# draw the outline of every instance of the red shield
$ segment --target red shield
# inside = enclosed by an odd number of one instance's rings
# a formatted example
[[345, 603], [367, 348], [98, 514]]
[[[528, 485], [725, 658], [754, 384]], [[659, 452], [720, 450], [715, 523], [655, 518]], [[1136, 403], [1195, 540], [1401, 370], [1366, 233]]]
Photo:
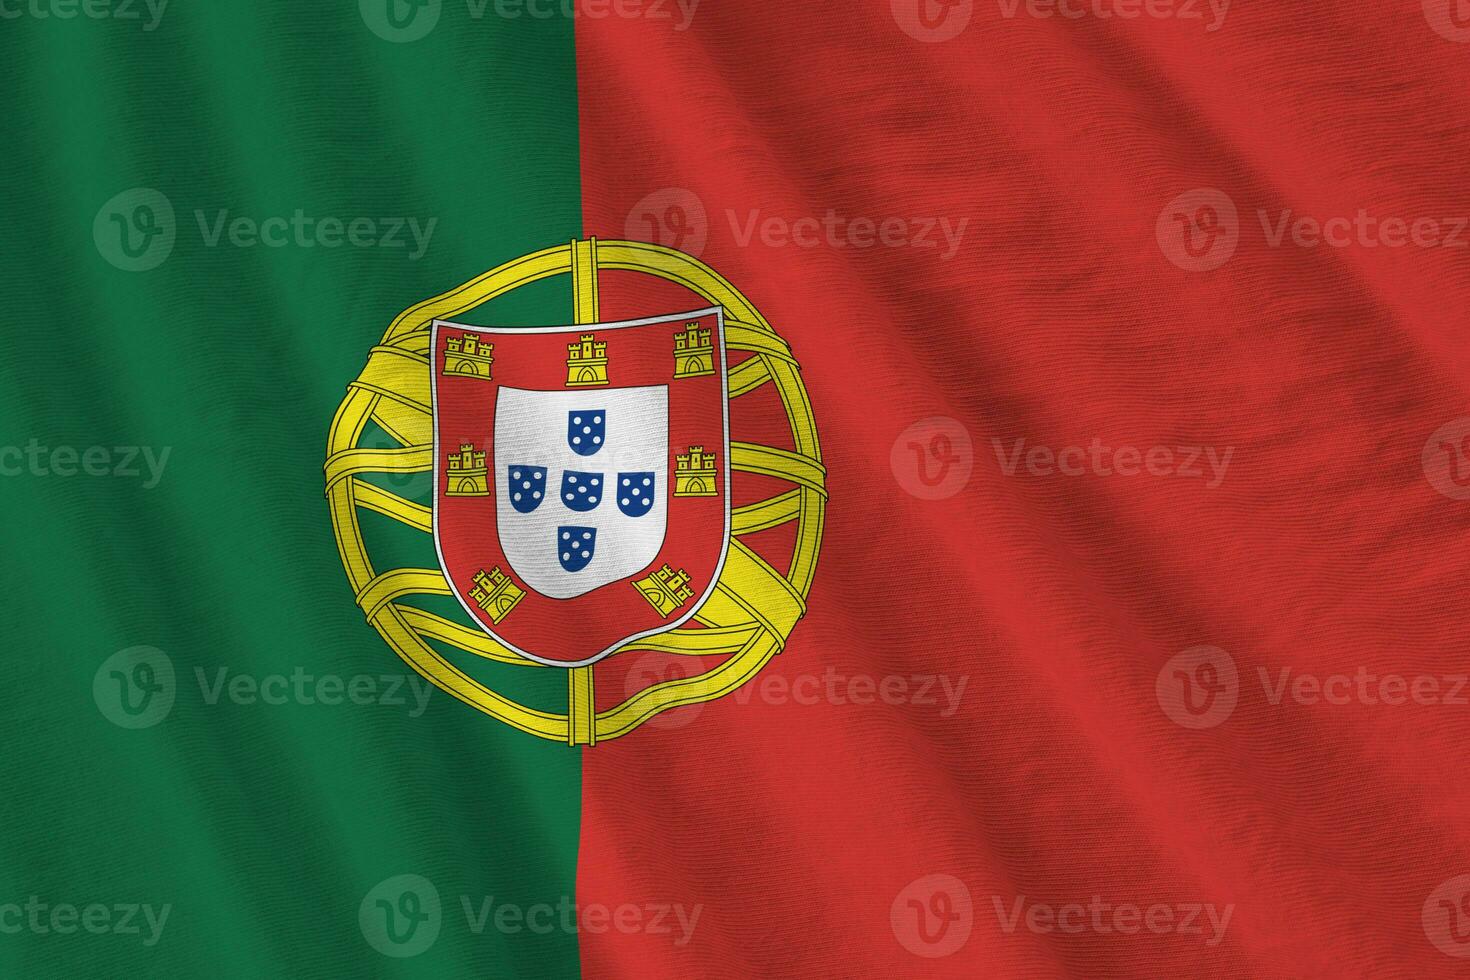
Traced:
[[631, 641], [673, 629], [688, 621], [716, 585], [730, 537], [729, 434], [723, 313], [716, 308], [641, 320], [549, 328], [485, 328], [435, 321], [432, 334], [435, 489], [434, 535], [442, 569], [466, 610], [494, 639], [531, 660], [567, 667], [591, 664]]

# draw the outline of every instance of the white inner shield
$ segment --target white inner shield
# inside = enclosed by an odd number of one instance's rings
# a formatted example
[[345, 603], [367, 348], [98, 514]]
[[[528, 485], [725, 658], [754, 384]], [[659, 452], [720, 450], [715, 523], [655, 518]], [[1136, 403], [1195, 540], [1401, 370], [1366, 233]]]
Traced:
[[[573, 598], [645, 569], [661, 549], [666, 533], [668, 492], [668, 388], [664, 386], [567, 391], [535, 391], [501, 387], [497, 395], [492, 474], [500, 542], [509, 564], [526, 585], [556, 600]], [[621, 473], [653, 472], [655, 493], [651, 509], [641, 517], [629, 518], [619, 508], [616, 493], [606, 493], [594, 509], [580, 513], [567, 508], [560, 495], [565, 470], [601, 474], [603, 487], [613, 491]], [[545, 494], [534, 512], [523, 515], [512, 506], [507, 489], [510, 468], [527, 467], [545, 468]], [[565, 571], [559, 559], [559, 528], [565, 526], [596, 528], [595, 550], [587, 566], [576, 572]], [[574, 452], [568, 442], [569, 413], [603, 413], [606, 439], [597, 453], [587, 457]]]

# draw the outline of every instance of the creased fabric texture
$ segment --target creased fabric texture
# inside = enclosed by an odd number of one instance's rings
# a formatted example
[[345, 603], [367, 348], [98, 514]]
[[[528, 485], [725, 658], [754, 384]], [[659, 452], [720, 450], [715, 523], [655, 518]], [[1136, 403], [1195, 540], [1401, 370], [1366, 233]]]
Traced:
[[[692, 248], [745, 292], [793, 345], [818, 418], [832, 501], [809, 615], [748, 696], [711, 703], [676, 731], [650, 728], [583, 754], [582, 899], [703, 904], [691, 941], [613, 932], [581, 938], [587, 976], [1427, 977], [1457, 975], [1463, 953], [1466, 789], [1456, 774], [1464, 741], [1469, 503], [1453, 494], [1466, 475], [1466, 303], [1470, 69], [1447, 7], [1406, 2], [1235, 5], [1219, 28], [1179, 17], [1039, 17], [1004, 2], [938, 6], [867, 0], [852, 4], [706, 5], [683, 33], [651, 19], [583, 19], [577, 26], [585, 230], [604, 237], [651, 235]], [[1171, 925], [1118, 930], [1106, 907], [1169, 908]], [[941, 916], [969, 937], [940, 957]], [[970, 17], [948, 41], [923, 25]], [[905, 678], [907, 696], [874, 694], [886, 678]], [[933, 680], [937, 704], [918, 704], [919, 678]], [[965, 228], [952, 254], [940, 228]]]

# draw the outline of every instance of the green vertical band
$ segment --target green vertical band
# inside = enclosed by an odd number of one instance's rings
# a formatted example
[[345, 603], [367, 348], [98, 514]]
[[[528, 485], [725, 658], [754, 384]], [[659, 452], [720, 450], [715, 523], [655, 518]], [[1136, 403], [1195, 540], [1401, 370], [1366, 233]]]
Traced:
[[[7, 204], [0, 222], [0, 509], [4, 523], [0, 576], [11, 698], [0, 718], [0, 976], [577, 976], [577, 939], [564, 908], [574, 899], [581, 753], [511, 729], [424, 685], [363, 620], [342, 570], [322, 493], [323, 448], [333, 412], [391, 318], [507, 259], [581, 234], [573, 29], [571, 20], [497, 17], [495, 5], [370, 0], [321, 3], [28, 3], [0, 25], [0, 168]], [[550, 285], [500, 300], [480, 320], [570, 323], [573, 296]], [[504, 667], [508, 694], [564, 711], [567, 679], [561, 671]], [[391, 560], [433, 564], [426, 536], [363, 521]]]

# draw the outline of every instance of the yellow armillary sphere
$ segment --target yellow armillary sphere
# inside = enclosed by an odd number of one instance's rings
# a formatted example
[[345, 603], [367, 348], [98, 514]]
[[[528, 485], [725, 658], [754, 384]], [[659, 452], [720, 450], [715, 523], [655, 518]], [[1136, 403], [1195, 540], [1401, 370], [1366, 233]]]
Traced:
[[[782, 648], [805, 610], [821, 542], [827, 493], [816, 425], [797, 362], [789, 346], [741, 292], [710, 267], [682, 252], [649, 243], [587, 239], [538, 251], [509, 261], [450, 291], [409, 308], [393, 321], [340, 405], [330, 428], [325, 469], [326, 490], [337, 545], [357, 602], [371, 624], [409, 666], [445, 692], [510, 725], [543, 738], [579, 745], [617, 738], [670, 708], [719, 699], [752, 678]], [[434, 468], [430, 341], [433, 321], [458, 316], [510, 291], [550, 277], [570, 276], [577, 324], [599, 322], [598, 275], [609, 270], [641, 273], [679, 284], [723, 310], [727, 350], [748, 355], [727, 371], [730, 400], [773, 384], [789, 421], [793, 450], [744, 442], [730, 433], [730, 470], [783, 480], [792, 487], [766, 499], [733, 507], [728, 554], [715, 586], [687, 626], [626, 644], [614, 656], [633, 650], [722, 659], [701, 674], [658, 681], [604, 710], [595, 710], [593, 667], [553, 668], [519, 656], [433, 598], [453, 594], [444, 572], [434, 567], [379, 567], [368, 554], [359, 517], [366, 510], [428, 536], [434, 532], [431, 505], [390, 488], [407, 480], [425, 485]], [[565, 713], [529, 707], [473, 679], [449, 660], [435, 643], [490, 661], [536, 670], [565, 669], [568, 677]], [[795, 521], [797, 530], [788, 569], [782, 574], [744, 542], [749, 535]]]

